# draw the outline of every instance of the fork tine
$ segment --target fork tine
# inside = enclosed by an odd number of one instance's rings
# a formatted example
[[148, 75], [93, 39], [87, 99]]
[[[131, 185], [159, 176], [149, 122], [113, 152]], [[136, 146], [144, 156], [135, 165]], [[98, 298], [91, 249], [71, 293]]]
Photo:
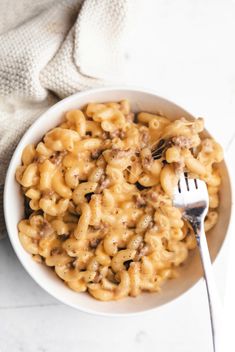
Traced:
[[[181, 192], [180, 179], [178, 182], [178, 192], [181, 193]], [[175, 193], [177, 193], [177, 188], [175, 188]]]
[[188, 173], [186, 172], [185, 171], [184, 176], [186, 185], [188, 192], [190, 190], [189, 185]]
[[201, 180], [197, 179], [197, 186], [198, 190], [204, 191], [205, 193], [205, 191], [208, 192], [207, 190], [207, 186], [205, 182]]
[[200, 188], [200, 190], [207, 190], [207, 188], [205, 182], [198, 179], [192, 179], [188, 178], [188, 174], [186, 171], [185, 173], [181, 175], [178, 188], [180, 189], [180, 193], [187, 191], [192, 191], [196, 189], [196, 190]]
[[183, 193], [188, 191], [188, 187], [185, 176], [183, 175], [181, 175], [179, 182], [179, 187], [181, 191], [180, 193]]
[[195, 191], [197, 188], [195, 182], [195, 180], [193, 179], [188, 179], [189, 190], [191, 191]]
[[173, 197], [173, 205], [178, 208], [184, 209], [184, 216], [186, 217], [192, 214], [193, 209], [195, 209], [195, 214], [201, 211], [203, 216], [207, 213], [208, 209], [209, 201], [207, 187], [205, 182], [198, 179], [188, 179], [186, 174], [181, 174], [178, 186], [174, 188]]

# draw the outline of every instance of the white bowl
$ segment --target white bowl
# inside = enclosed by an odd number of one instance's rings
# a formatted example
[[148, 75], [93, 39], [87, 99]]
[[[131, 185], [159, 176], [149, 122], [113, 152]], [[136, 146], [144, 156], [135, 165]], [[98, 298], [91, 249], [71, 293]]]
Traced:
[[[19, 259], [26, 270], [37, 283], [50, 294], [62, 302], [82, 311], [102, 315], [128, 315], [138, 313], [158, 307], [173, 300], [183, 294], [197, 282], [202, 276], [202, 271], [199, 256], [197, 250], [191, 252], [187, 261], [180, 269], [180, 274], [179, 278], [169, 281], [165, 285], [161, 293], [145, 293], [136, 298], [127, 298], [119, 301], [111, 302], [102, 302], [98, 301], [84, 293], [77, 293], [71, 290], [47, 267], [39, 264], [32, 260], [31, 256], [23, 249], [18, 237], [17, 224], [24, 214], [23, 198], [19, 186], [15, 180], [15, 174], [16, 168], [21, 162], [21, 154], [24, 147], [30, 143], [37, 143], [47, 131], [60, 123], [63, 115], [68, 110], [81, 107], [90, 102], [117, 101], [126, 98], [130, 100], [133, 111], [144, 111], [155, 112], [160, 111], [172, 120], [183, 116], [193, 120], [193, 116], [175, 104], [160, 97], [149, 91], [145, 91], [134, 89], [116, 87], [112, 88], [104, 88], [91, 90], [76, 94], [65, 99], [57, 103], [41, 116], [27, 131], [21, 140], [16, 149], [10, 163], [5, 182], [4, 199], [4, 210], [7, 229], [13, 247]], [[220, 197], [219, 219], [217, 224], [208, 235], [208, 240], [211, 256], [214, 261], [220, 249], [225, 238], [229, 223], [231, 211], [231, 188], [227, 168], [224, 162], [220, 166], [222, 177], [222, 185]]]

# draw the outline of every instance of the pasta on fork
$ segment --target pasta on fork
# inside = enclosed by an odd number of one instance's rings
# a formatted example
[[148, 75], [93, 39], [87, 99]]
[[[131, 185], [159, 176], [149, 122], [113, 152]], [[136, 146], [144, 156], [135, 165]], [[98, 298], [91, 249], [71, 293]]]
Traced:
[[189, 251], [196, 247], [196, 242], [193, 232], [188, 223], [183, 220], [181, 212], [172, 206], [172, 194], [181, 173], [186, 171], [191, 177], [203, 179], [207, 184], [210, 201], [210, 209], [204, 224], [207, 232], [218, 222], [219, 191], [221, 180], [216, 164], [223, 160], [223, 153], [220, 145], [210, 138], [203, 138], [201, 134], [204, 128], [204, 121], [200, 118], [192, 121], [182, 118], [172, 121], [165, 116], [144, 112], [134, 114], [127, 99], [120, 102], [90, 103], [84, 109], [68, 111], [60, 125], [49, 131], [37, 145], [27, 145], [22, 154], [22, 165], [16, 170], [16, 178], [22, 189], [25, 198], [26, 216], [18, 225], [19, 236], [22, 246], [37, 261], [53, 268], [55, 272], [71, 289], [77, 292], [87, 292], [95, 298], [103, 301], [116, 300], [129, 296], [138, 296], [142, 291], [155, 292], [160, 290], [164, 282], [177, 276], [177, 268], [186, 261]]

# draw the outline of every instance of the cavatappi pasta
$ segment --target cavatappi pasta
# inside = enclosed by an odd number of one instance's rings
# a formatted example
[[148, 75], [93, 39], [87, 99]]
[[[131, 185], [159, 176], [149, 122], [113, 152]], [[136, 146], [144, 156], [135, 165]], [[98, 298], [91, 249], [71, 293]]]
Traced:
[[[143, 291], [158, 291], [166, 280], [176, 277], [176, 268], [187, 259], [188, 252], [196, 247], [195, 237], [190, 227], [182, 218], [180, 210], [172, 206], [172, 193], [180, 174], [186, 170], [192, 177], [200, 178], [207, 183], [210, 201], [210, 208], [205, 223], [206, 231], [210, 230], [217, 222], [219, 199], [218, 193], [221, 180], [216, 165], [223, 157], [222, 149], [213, 139], [200, 137], [204, 127], [203, 119], [199, 118], [192, 122], [182, 118], [172, 122], [165, 116], [143, 112], [137, 114], [131, 113], [129, 101], [125, 100], [118, 103], [89, 104], [82, 110], [74, 110], [67, 112], [61, 125], [49, 131], [37, 145], [27, 145], [22, 154], [22, 165], [16, 170], [16, 178], [22, 187], [25, 198], [26, 218], [20, 221], [18, 227], [20, 241], [27, 252], [31, 253], [35, 260], [53, 268], [58, 276], [73, 290], [79, 292], [87, 291], [95, 298], [103, 301], [120, 299], [127, 296], [137, 296]], [[155, 160], [152, 156], [152, 149], [158, 149]]]

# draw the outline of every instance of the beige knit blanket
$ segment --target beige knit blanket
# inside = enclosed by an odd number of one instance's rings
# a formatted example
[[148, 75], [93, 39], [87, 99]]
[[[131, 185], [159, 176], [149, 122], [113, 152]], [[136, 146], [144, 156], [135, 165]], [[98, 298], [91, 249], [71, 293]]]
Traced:
[[55, 2], [48, 8], [22, 24], [0, 35], [0, 237], [5, 234], [2, 205], [2, 195], [6, 171], [12, 153], [23, 133], [40, 114], [59, 99], [79, 91], [112, 83], [120, 82], [125, 75], [126, 61], [126, 51], [131, 35], [131, 29], [134, 25], [136, 11], [134, 11], [135, 0], [65, 0]]

